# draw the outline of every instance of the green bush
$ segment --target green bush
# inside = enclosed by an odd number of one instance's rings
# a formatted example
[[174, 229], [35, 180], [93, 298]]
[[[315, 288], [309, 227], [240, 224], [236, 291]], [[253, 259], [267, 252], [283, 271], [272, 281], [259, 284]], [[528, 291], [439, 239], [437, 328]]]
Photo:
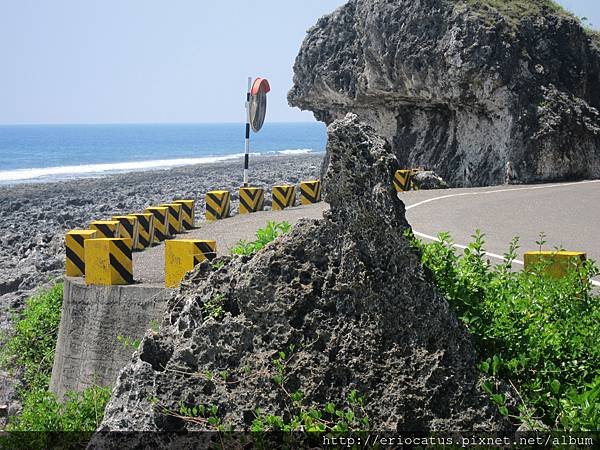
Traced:
[[[485, 256], [484, 236], [477, 231], [474, 240], [461, 256], [457, 255], [449, 234], [438, 235], [441, 242], [426, 244], [413, 238], [413, 245], [421, 252], [423, 265], [430, 270], [437, 287], [473, 335], [481, 360], [480, 369], [489, 375], [512, 383], [523, 398], [518, 419], [540, 419], [551, 427], [567, 430], [596, 430], [600, 428], [600, 303], [600, 297], [593, 294], [591, 279], [599, 273], [593, 261], [588, 261], [578, 270], [572, 271], [563, 279], [555, 279], [545, 275], [543, 263], [527, 271], [513, 272], [512, 267], [518, 245], [517, 238], [511, 242], [505, 263], [493, 267]], [[498, 405], [502, 414], [508, 414], [503, 397], [493, 392], [493, 386], [487, 384], [484, 388]]]
[[46, 388], [49, 384], [54, 357], [54, 353], [60, 320], [63, 291], [63, 284], [59, 283], [50, 289], [29, 298], [26, 302], [25, 307], [21, 314], [15, 314], [13, 318], [15, 325], [15, 332], [13, 337], [7, 342], [2, 350], [2, 361], [7, 365], [11, 359], [12, 365], [24, 368], [24, 390]]
[[4, 366], [24, 368], [24, 372], [21, 385], [18, 391], [23, 407], [19, 416], [10, 418], [7, 430], [11, 433], [1, 444], [8, 444], [10, 448], [68, 448], [81, 445], [85, 436], [80, 433], [69, 435], [51, 433], [67, 431], [90, 432], [95, 430], [103, 418], [104, 408], [110, 396], [110, 389], [93, 386], [81, 393], [67, 392], [65, 402], [59, 402], [54, 394], [48, 391], [52, 369], [62, 306], [63, 285], [61, 283], [41, 293], [28, 299], [22, 312], [13, 318], [15, 324], [14, 335], [7, 341], [2, 349], [0, 360]]
[[238, 241], [235, 246], [231, 249], [231, 253], [241, 255], [245, 255], [247, 256], [252, 255], [261, 249], [267, 244], [275, 239], [280, 235], [288, 233], [292, 226], [287, 222], [279, 222], [268, 221], [266, 227], [257, 231], [256, 234], [256, 240], [250, 242], [242, 240]]

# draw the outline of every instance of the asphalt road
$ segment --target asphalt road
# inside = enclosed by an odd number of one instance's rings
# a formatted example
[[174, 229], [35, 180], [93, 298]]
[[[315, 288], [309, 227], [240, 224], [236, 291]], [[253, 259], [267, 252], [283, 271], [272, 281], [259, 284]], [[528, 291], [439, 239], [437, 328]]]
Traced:
[[[316, 204], [291, 208], [281, 211], [265, 211], [258, 213], [238, 215], [222, 220], [211, 222], [200, 222], [198, 228], [177, 235], [175, 239], [190, 239], [213, 240], [217, 242], [217, 255], [224, 255], [229, 254], [229, 249], [234, 246], [240, 240], [254, 240], [257, 229], [266, 227], [267, 221], [286, 221], [293, 225], [297, 223], [301, 218], [321, 218], [323, 212], [328, 208], [328, 204], [323, 202]], [[138, 282], [155, 285], [164, 285], [164, 242], [159, 245], [133, 254], [134, 279]]]
[[519, 260], [524, 252], [538, 250], [539, 233], [545, 233], [545, 250], [552, 250], [556, 247], [571, 251], [581, 251], [587, 253], [588, 257], [600, 262], [600, 180], [572, 183], [564, 183], [524, 186], [502, 186], [490, 188], [453, 189], [441, 191], [417, 191], [404, 193], [400, 195], [407, 207], [407, 219], [421, 238], [430, 239], [445, 231], [450, 232], [455, 243], [465, 245], [472, 241], [471, 235], [478, 229], [485, 233], [486, 249], [492, 255], [504, 255], [512, 238], [517, 235], [520, 241]]
[[[489, 188], [477, 188], [424, 191], [415, 191], [399, 194], [407, 209], [407, 219], [421, 239], [433, 239], [441, 232], [449, 232], [459, 248], [472, 241], [471, 235], [478, 229], [485, 233], [486, 249], [491, 260], [498, 260], [506, 251], [510, 241], [515, 235], [521, 239], [518, 259], [522, 261], [524, 251], [536, 251], [540, 232], [545, 232], [547, 244], [544, 249], [551, 250], [558, 246], [566, 250], [586, 252], [589, 258], [600, 261], [600, 180], [593, 181], [525, 186], [501, 186]], [[241, 239], [252, 240], [257, 229], [264, 227], [268, 220], [281, 221], [285, 220], [294, 225], [300, 218], [320, 218], [328, 206], [325, 202], [314, 205], [296, 207], [281, 211], [268, 211], [245, 215], [238, 215], [224, 220], [201, 224], [197, 229], [178, 235], [176, 239], [205, 239], [216, 240], [219, 254], [224, 255]], [[163, 285], [164, 279], [164, 244], [134, 254], [134, 277], [137, 281], [149, 284]]]

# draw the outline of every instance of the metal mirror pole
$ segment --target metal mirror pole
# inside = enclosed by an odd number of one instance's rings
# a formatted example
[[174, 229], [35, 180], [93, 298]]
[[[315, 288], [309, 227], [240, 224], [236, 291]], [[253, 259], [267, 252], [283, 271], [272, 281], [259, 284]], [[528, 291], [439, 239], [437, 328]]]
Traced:
[[248, 76], [248, 86], [245, 106], [246, 112], [246, 117], [245, 140], [245, 158], [244, 163], [243, 186], [248, 188], [248, 175], [249, 161], [250, 139], [250, 110], [249, 112], [251, 94], [252, 84], [252, 78]]

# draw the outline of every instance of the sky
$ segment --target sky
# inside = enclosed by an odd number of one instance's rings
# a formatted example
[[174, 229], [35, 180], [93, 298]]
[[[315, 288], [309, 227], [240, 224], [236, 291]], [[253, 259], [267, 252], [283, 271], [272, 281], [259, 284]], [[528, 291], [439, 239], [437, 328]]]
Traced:
[[[287, 106], [286, 94], [292, 84], [292, 66], [306, 32], [318, 18], [343, 4], [346, 0], [170, 0], [0, 0], [0, 124], [83, 123], [170, 123], [241, 122], [245, 119], [243, 107], [248, 76], [268, 78], [271, 87], [267, 120], [281, 122], [313, 121], [312, 114]], [[600, 28], [600, 3], [596, 0], [558, 0], [562, 5], [579, 16], [586, 16], [595, 28]]]

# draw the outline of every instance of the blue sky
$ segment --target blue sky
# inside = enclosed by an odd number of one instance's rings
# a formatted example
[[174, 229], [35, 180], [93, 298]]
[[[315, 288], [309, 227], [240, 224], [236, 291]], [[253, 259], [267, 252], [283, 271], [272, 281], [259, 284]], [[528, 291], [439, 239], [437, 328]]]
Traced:
[[[0, 0], [0, 124], [29, 123], [113, 123], [236, 122], [244, 120], [243, 101], [247, 76], [265, 76], [271, 83], [268, 117], [270, 121], [312, 121], [312, 114], [287, 107], [286, 94], [292, 83], [292, 65], [306, 31], [319, 17], [343, 4], [346, 0], [220, 0], [216, 1], [184, 0]], [[593, 0], [559, 0], [561, 4], [579, 16], [587, 16], [594, 25], [600, 25], [600, 3]]]

